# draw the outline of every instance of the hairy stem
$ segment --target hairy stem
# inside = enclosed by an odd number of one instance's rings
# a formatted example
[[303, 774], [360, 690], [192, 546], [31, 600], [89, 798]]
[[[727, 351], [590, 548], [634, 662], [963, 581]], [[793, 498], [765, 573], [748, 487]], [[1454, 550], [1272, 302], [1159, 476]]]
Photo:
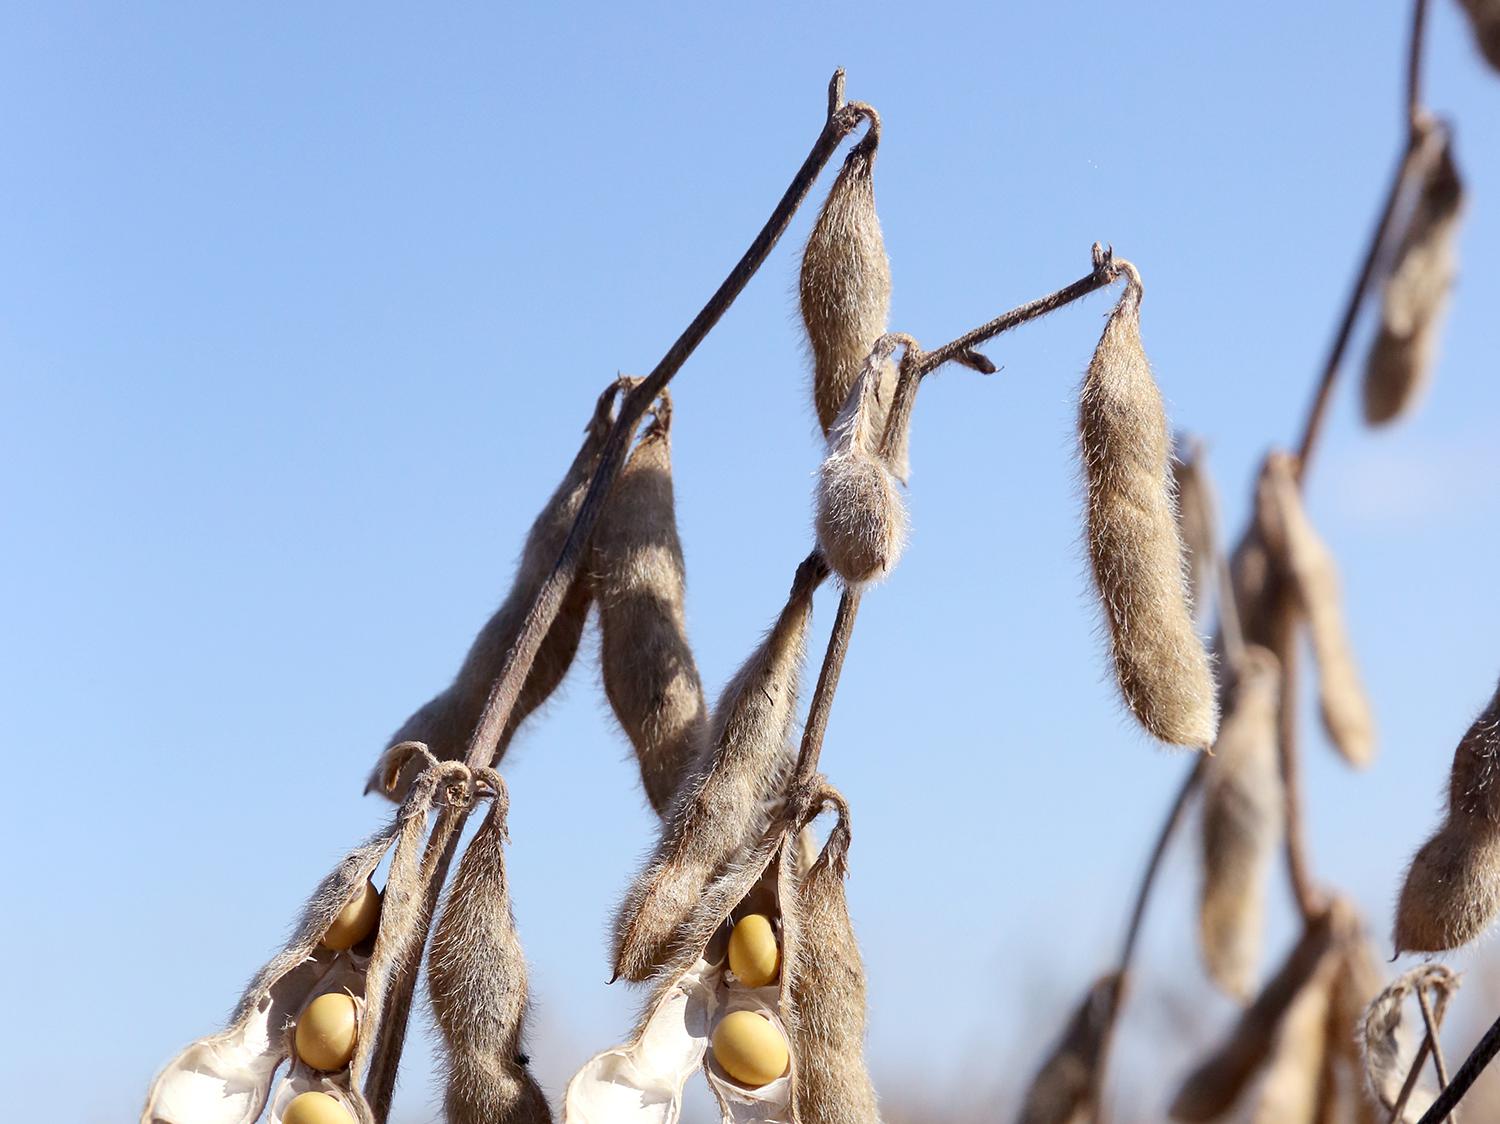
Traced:
[[764, 227], [715, 293], [648, 376], [622, 401], [619, 415], [604, 446], [599, 463], [558, 560], [531, 605], [514, 647], [508, 652], [468, 746], [465, 762], [473, 769], [491, 766], [498, 742], [538, 650], [582, 564], [589, 538], [602, 510], [609, 491], [623, 466], [632, 434], [648, 407], [675, 375], [759, 269], [805, 199], [814, 181], [845, 136], [867, 115], [863, 106], [841, 105], [843, 71], [834, 74], [829, 91], [830, 111], [821, 133]]

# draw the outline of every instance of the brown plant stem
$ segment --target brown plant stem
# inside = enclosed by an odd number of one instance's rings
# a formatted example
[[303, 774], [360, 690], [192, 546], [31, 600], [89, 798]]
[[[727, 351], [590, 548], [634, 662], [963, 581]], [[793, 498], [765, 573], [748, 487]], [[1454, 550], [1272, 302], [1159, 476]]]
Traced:
[[810, 706], [792, 782], [793, 787], [810, 782], [816, 772], [833, 700], [852, 634], [861, 598], [860, 586], [845, 587], [841, 598]]
[[843, 139], [862, 120], [873, 114], [861, 103], [841, 104], [843, 71], [834, 74], [829, 86], [829, 112], [821, 133], [764, 227], [718, 289], [653, 370], [624, 400], [563, 550], [531, 606], [513, 648], [509, 651], [488, 697], [466, 752], [466, 763], [473, 769], [491, 766], [497, 744], [537, 652], [581, 566], [591, 532], [598, 519], [611, 486], [622, 468], [634, 429], [650, 405], [727, 310], [766, 259], [806, 197], [818, 175]]
[[1391, 236], [1398, 205], [1409, 177], [1421, 163], [1420, 156], [1433, 131], [1426, 126], [1421, 103], [1421, 63], [1427, 0], [1414, 0], [1408, 55], [1405, 108], [1406, 114], [1406, 132], [1405, 145], [1334, 337], [1298, 443], [1298, 479], [1300, 483], [1321, 433], [1331, 396], [1358, 313], [1374, 282], [1378, 264]]
[[1500, 1019], [1496, 1019], [1485, 1033], [1428, 1110], [1420, 1119], [1418, 1124], [1438, 1124], [1449, 1119], [1452, 1112], [1500, 1050]]
[[[1441, 1024], [1447, 1001], [1447, 993], [1441, 994], [1436, 1012], [1430, 1000], [1425, 987], [1417, 987], [1417, 999], [1426, 1030], [1426, 1036], [1431, 1044], [1431, 1052], [1434, 1070], [1437, 1077], [1440, 1091], [1449, 1085], [1449, 1075], [1440, 1040]], [[1456, 1108], [1450, 1115], [1450, 1119], [1456, 1124], [1458, 1118]]]
[[1433, 1040], [1430, 1034], [1424, 1034], [1421, 1044], [1415, 1053], [1406, 1077], [1399, 1092], [1389, 1117], [1388, 1124], [1398, 1124], [1402, 1121], [1405, 1109], [1414, 1091], [1420, 1077], [1421, 1070], [1431, 1052]]

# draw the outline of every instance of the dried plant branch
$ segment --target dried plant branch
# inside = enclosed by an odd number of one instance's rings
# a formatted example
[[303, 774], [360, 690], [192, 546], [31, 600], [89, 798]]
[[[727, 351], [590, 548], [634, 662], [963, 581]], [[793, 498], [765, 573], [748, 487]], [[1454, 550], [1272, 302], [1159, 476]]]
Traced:
[[1400, 1124], [1404, 1117], [1404, 1112], [1420, 1078], [1421, 1070], [1432, 1050], [1433, 1040], [1431, 1034], [1427, 1033], [1416, 1051], [1398, 1096], [1392, 1108], [1388, 1124]]
[[833, 699], [852, 635], [861, 597], [861, 587], [856, 585], [844, 589], [812, 699], [795, 769], [787, 791], [810, 783], [816, 772]]
[[1421, 61], [1427, 0], [1414, 0], [1412, 24], [1408, 54], [1405, 145], [1344, 310], [1307, 415], [1297, 449], [1299, 483], [1320, 436], [1333, 390], [1358, 313], [1376, 278], [1377, 269], [1392, 235], [1399, 202], [1414, 172], [1422, 166], [1422, 156], [1432, 133], [1421, 105]]
[[873, 110], [861, 103], [842, 104], [843, 71], [838, 71], [829, 84], [829, 112], [821, 133], [764, 227], [718, 289], [652, 371], [623, 401], [586, 495], [559, 558], [528, 612], [525, 623], [493, 686], [468, 747], [466, 761], [474, 768], [489, 767], [500, 737], [540, 645], [586, 555], [590, 534], [602, 511], [608, 492], [623, 466], [632, 435], [645, 412], [735, 300], [778, 242], [819, 174], [842, 140], [863, 120], [876, 121]]
[[[1439, 1004], [1435, 1012], [1425, 987], [1418, 987], [1416, 995], [1426, 1030], [1426, 1038], [1430, 1042], [1432, 1059], [1440, 1090], [1447, 1087], [1449, 1083], [1449, 1075], [1440, 1040], [1440, 1030], [1442, 1018], [1447, 1002], [1447, 992], [1440, 993]], [[1456, 1110], [1450, 1117], [1457, 1123], [1457, 1115]]]
[[1500, 1019], [1497, 1019], [1486, 1032], [1437, 1098], [1417, 1124], [1437, 1124], [1450, 1119], [1453, 1111], [1470, 1089], [1483, 1071], [1500, 1051]]

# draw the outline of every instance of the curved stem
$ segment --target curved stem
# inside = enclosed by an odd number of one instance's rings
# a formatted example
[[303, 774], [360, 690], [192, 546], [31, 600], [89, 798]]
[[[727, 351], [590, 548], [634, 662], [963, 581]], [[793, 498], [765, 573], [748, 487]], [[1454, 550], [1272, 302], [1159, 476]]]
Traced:
[[649, 405], [667, 385], [759, 269], [791, 221], [823, 167], [864, 114], [848, 105], [833, 106], [842, 97], [842, 77], [837, 72], [829, 85], [830, 112], [818, 138], [764, 227], [710, 299], [648, 376], [625, 397], [583, 501], [558, 560], [537, 595], [493, 685], [467, 749], [466, 762], [472, 769], [491, 765], [499, 741], [538, 650], [582, 564], [588, 541], [608, 494], [623, 465], [632, 434]]

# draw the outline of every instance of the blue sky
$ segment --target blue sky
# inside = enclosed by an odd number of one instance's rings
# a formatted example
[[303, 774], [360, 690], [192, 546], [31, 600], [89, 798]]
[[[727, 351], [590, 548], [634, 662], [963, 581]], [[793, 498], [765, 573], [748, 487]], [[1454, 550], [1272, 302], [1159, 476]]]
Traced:
[[[329, 864], [387, 815], [361, 783], [386, 734], [450, 677], [475, 630], [504, 593], [522, 533], [569, 460], [596, 393], [615, 373], [649, 370], [748, 243], [814, 139], [834, 66], [886, 122], [875, 184], [895, 276], [892, 326], [933, 344], [1083, 274], [1095, 238], [1138, 263], [1147, 289], [1142, 328], [1175, 423], [1206, 437], [1231, 528], [1266, 444], [1291, 441], [1398, 147], [1405, 5], [1111, 4], [455, 8], [10, 5], [0, 16], [0, 503], [12, 546], [4, 552], [0, 693], [17, 780], [3, 831], [16, 891], [0, 947], [12, 969], [0, 1050], [12, 1112], [25, 1119], [66, 1089], [69, 1119], [115, 1121], [135, 1111], [152, 1071], [182, 1044], [216, 1026]], [[866, 598], [823, 759], [854, 807], [851, 900], [871, 976], [871, 1056], [879, 1084], [959, 1100], [1026, 1076], [1074, 995], [1112, 956], [1134, 880], [1184, 761], [1133, 730], [1113, 696], [1081, 553], [1072, 396], [1111, 302], [1100, 294], [988, 348], [1001, 374], [943, 373], [925, 389], [914, 420], [911, 545], [898, 573]], [[1432, 824], [1453, 743], [1494, 687], [1500, 395], [1492, 356], [1500, 280], [1481, 266], [1500, 239], [1500, 83], [1477, 61], [1455, 4], [1435, 4], [1429, 44], [1430, 103], [1453, 116], [1471, 196], [1458, 289], [1435, 386], [1414, 418], [1377, 435], [1359, 428], [1352, 380], [1341, 389], [1309, 488], [1309, 508], [1343, 563], [1349, 617], [1383, 736], [1375, 768], [1351, 776], [1307, 727], [1310, 838], [1318, 875], [1354, 893], [1384, 932], [1401, 864]], [[677, 380], [674, 450], [693, 642], [714, 694], [772, 618], [810, 537], [811, 474], [819, 458], [795, 304], [796, 256], [831, 170], [778, 251]], [[626, 1032], [639, 997], [605, 983], [608, 918], [652, 832], [625, 745], [604, 705], [591, 650], [510, 755], [513, 896], [533, 971], [533, 1054], [553, 1096], [576, 1065]], [[1146, 956], [1214, 1020], [1229, 1007], [1204, 993], [1192, 962], [1189, 856], [1178, 854], [1149, 934]], [[427, 1041], [416, 1037], [397, 1119], [436, 1115]], [[831, 591], [818, 601], [816, 649], [834, 615]]]

